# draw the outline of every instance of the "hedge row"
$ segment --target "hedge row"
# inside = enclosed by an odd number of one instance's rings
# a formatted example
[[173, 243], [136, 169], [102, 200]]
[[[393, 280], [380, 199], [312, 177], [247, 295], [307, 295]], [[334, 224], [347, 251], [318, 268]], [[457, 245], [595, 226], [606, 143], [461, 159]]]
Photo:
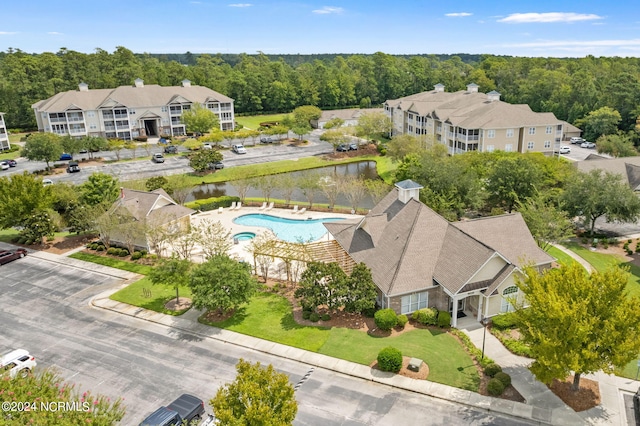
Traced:
[[197, 210], [206, 211], [215, 210], [221, 207], [230, 207], [233, 202], [239, 202], [240, 198], [236, 196], [223, 196], [219, 197], [214, 197], [205, 199], [197, 200], [191, 202], [185, 203], [185, 207]]

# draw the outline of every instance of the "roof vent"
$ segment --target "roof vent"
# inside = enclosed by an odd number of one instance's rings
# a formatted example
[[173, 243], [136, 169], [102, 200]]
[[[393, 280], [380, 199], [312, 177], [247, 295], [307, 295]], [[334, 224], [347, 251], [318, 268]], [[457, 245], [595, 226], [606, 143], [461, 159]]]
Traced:
[[82, 82], [78, 84], [79, 90], [79, 91], [84, 92], [88, 92], [89, 90], [88, 85], [89, 84]]
[[467, 92], [472, 93], [477, 93], [478, 91], [479, 86], [478, 85], [474, 83], [471, 83], [467, 85]]
[[501, 94], [495, 90], [488, 93], [487, 94], [487, 98], [489, 102], [499, 101], [500, 99]]
[[142, 79], [138, 78], [134, 80], [135, 86], [135, 87], [139, 88], [144, 87], [144, 81]]
[[187, 79], [183, 79], [185, 80], [181, 80], [183, 81], [181, 82], [183, 87], [191, 87], [191, 81]]
[[434, 85], [434, 88], [435, 92], [444, 92], [445, 88], [446, 87], [442, 84], [438, 83], [439, 84]]

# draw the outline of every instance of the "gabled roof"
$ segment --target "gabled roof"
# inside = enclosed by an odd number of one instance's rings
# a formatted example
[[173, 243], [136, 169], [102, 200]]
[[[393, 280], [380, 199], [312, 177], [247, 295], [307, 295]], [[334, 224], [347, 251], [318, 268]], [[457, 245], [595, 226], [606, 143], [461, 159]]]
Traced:
[[195, 211], [178, 204], [162, 189], [158, 189], [150, 192], [122, 188], [120, 197], [111, 208], [111, 212], [117, 212], [129, 215], [137, 221], [147, 220], [150, 225], [160, 225], [174, 221], [186, 216], [192, 215]]
[[357, 119], [363, 115], [368, 113], [377, 112], [383, 113], [385, 111], [381, 108], [370, 108], [368, 109], [348, 109], [328, 110], [322, 111], [321, 117], [318, 120], [318, 122], [326, 122], [334, 118], [339, 118], [343, 120], [353, 120]]
[[640, 190], [640, 156], [636, 156], [632, 157], [613, 158], [593, 159], [589, 158], [589, 161], [582, 161], [574, 163], [578, 170], [584, 172], [588, 172], [592, 170], [597, 169], [618, 175], [622, 181], [626, 181], [633, 190]]
[[[325, 226], [340, 245], [357, 262], [364, 262], [371, 270], [374, 281], [381, 291], [388, 296], [400, 295], [431, 287], [436, 283], [444, 287], [450, 295], [466, 291], [496, 287], [518, 266], [530, 262], [537, 265], [549, 263], [554, 259], [538, 248], [521, 216], [513, 214], [463, 222], [451, 223], [419, 201], [412, 198], [405, 204], [398, 199], [399, 188], [395, 188], [366, 215], [364, 219], [326, 223]], [[495, 277], [479, 281], [473, 281], [478, 272], [492, 259], [501, 258], [505, 265]]]

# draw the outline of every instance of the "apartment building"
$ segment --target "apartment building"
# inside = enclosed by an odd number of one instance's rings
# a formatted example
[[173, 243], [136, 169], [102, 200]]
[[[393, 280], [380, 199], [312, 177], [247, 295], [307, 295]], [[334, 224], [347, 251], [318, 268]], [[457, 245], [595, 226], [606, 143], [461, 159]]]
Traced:
[[232, 130], [234, 126], [234, 110], [233, 99], [205, 87], [192, 85], [189, 80], [183, 80], [181, 86], [164, 87], [157, 85], [145, 85], [142, 79], [136, 79], [133, 86], [123, 86], [113, 89], [90, 89], [86, 83], [80, 83], [77, 90], [62, 92], [32, 105], [36, 118], [39, 131], [49, 132], [76, 137], [89, 136], [97, 136], [129, 140], [138, 137], [157, 137], [161, 135], [181, 136], [187, 132], [185, 126], [181, 121], [181, 114], [196, 104], [200, 104], [216, 114], [219, 118], [221, 130]]
[[436, 84], [433, 91], [424, 92], [393, 100], [387, 100], [384, 105], [385, 113], [391, 118], [393, 125], [392, 135], [407, 134], [446, 145], [451, 155], [471, 151], [491, 152], [497, 150], [512, 152], [552, 152], [558, 149], [563, 136], [563, 121], [557, 119], [553, 113], [539, 113], [532, 111], [528, 105], [520, 104], [510, 104], [500, 100], [500, 94], [494, 90], [485, 94], [478, 91], [478, 84], [469, 84], [466, 91], [446, 92], [443, 84]]
[[4, 116], [5, 113], [0, 112], [0, 150], [5, 150], [10, 148], [10, 144], [6, 127]]

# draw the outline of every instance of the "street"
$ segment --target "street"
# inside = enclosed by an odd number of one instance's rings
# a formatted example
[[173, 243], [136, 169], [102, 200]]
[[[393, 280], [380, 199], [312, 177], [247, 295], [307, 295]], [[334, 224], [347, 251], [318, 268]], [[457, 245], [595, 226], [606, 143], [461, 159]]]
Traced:
[[[276, 369], [287, 374], [294, 385], [310, 370], [308, 365], [191, 334], [169, 327], [91, 307], [89, 302], [93, 296], [119, 283], [118, 279], [90, 271], [91, 265], [85, 270], [28, 256], [1, 267], [0, 295], [2, 332], [0, 336], [0, 352], [4, 353], [17, 348], [27, 349], [35, 356], [39, 367], [56, 367], [65, 379], [72, 381], [81, 389], [104, 394], [112, 398], [123, 397], [127, 412], [122, 425], [136, 424], [159, 406], [167, 403], [183, 393], [191, 393], [208, 402], [219, 387], [235, 378], [235, 365], [239, 358], [264, 364], [273, 364]], [[522, 424], [526, 422], [379, 384], [317, 368], [295, 394], [299, 405], [295, 425], [361, 424], [397, 425], [402, 424], [432, 424], [499, 425]], [[8, 246], [0, 242], [0, 249]]]

